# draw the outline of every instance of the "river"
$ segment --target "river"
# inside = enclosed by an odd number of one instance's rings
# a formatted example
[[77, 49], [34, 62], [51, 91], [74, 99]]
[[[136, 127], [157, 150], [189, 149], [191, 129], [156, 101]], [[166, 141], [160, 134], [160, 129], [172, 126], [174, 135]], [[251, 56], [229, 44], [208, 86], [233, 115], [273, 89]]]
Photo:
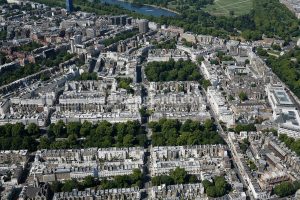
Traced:
[[128, 10], [133, 11], [137, 13], [143, 14], [145, 15], [157, 17], [162, 16], [176, 16], [177, 14], [173, 12], [162, 8], [154, 7], [146, 5], [136, 5], [129, 2], [122, 1], [118, 0], [101, 0], [101, 2], [110, 4], [117, 5]]

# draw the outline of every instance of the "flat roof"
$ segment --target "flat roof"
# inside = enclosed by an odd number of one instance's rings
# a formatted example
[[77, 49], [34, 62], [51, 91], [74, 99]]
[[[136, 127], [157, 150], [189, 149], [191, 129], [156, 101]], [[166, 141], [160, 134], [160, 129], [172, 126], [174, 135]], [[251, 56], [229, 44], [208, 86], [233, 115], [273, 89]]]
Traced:
[[284, 89], [281, 89], [277, 88], [275, 89], [274, 90], [274, 94], [276, 98], [280, 104], [291, 105], [293, 105], [293, 103], [288, 95]]

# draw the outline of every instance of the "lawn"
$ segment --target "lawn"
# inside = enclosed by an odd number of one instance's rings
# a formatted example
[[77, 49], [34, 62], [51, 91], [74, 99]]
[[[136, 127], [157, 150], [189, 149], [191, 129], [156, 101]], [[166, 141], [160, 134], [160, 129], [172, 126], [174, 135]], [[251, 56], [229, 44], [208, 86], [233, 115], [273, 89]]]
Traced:
[[227, 16], [231, 15], [238, 16], [246, 14], [250, 12], [253, 7], [253, 3], [252, 0], [215, 0], [213, 4], [212, 5], [208, 5], [204, 10], [210, 13], [210, 14], [220, 16], [220, 15]]

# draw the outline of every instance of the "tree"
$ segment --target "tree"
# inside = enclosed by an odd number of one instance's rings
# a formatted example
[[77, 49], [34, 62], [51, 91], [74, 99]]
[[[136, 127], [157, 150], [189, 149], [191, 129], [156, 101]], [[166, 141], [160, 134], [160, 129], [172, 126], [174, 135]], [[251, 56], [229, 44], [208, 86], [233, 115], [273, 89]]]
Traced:
[[276, 44], [272, 44], [272, 49], [276, 50], [277, 51], [281, 51], [281, 47], [280, 46]]
[[172, 129], [171, 129], [167, 131], [164, 132], [164, 136], [167, 141], [167, 144], [171, 146], [172, 146], [176, 145], [178, 134], [177, 130], [174, 128]]
[[100, 145], [98, 147], [104, 148], [108, 148], [112, 146], [113, 142], [113, 137], [109, 135], [105, 136], [103, 136], [102, 139], [100, 137]]
[[106, 121], [103, 121], [99, 122], [97, 127], [96, 130], [96, 134], [104, 136], [105, 135], [112, 135], [113, 133], [113, 129], [112, 124]]
[[263, 47], [258, 47], [256, 51], [258, 55], [263, 57], [268, 56], [268, 55], [267, 51], [262, 48]]
[[118, 123], [116, 126], [117, 131], [117, 135], [121, 135], [122, 137], [126, 135], [126, 133], [127, 125], [124, 123]]
[[179, 121], [177, 120], [166, 120], [162, 125], [162, 132], [170, 132], [170, 130], [177, 132], [177, 129], [178, 131], [181, 125]]
[[92, 176], [86, 176], [83, 181], [83, 184], [84, 188], [90, 188], [96, 186], [97, 183], [96, 182], [94, 177]]
[[129, 147], [133, 146], [134, 142], [134, 138], [133, 135], [129, 134], [125, 135], [125, 136], [123, 140], [123, 146], [128, 147]]
[[239, 97], [241, 101], [245, 101], [248, 100], [248, 97], [246, 93], [244, 92], [240, 92], [239, 95]]
[[189, 137], [187, 141], [187, 145], [194, 145], [205, 144], [205, 141], [202, 141], [203, 134], [198, 130], [193, 133], [189, 135]]
[[144, 134], [140, 134], [136, 136], [136, 139], [138, 143], [138, 145], [144, 147], [146, 144], [148, 139], [146, 135]]
[[50, 147], [51, 142], [50, 141], [47, 137], [41, 137], [39, 142], [38, 149], [49, 149]]
[[205, 120], [204, 124], [205, 130], [209, 131], [213, 131], [214, 129], [214, 124], [212, 120], [210, 119], [206, 119], [208, 120]]
[[145, 68], [145, 73], [149, 81], [180, 81], [200, 81], [201, 77], [199, 70], [196, 64], [195, 64], [189, 60], [188, 61], [180, 60], [175, 62], [173, 59], [168, 60], [170, 61], [164, 62], [149, 62]]
[[132, 174], [130, 176], [131, 181], [135, 186], [140, 187], [142, 186], [143, 179], [143, 175], [140, 169], [134, 169]]
[[180, 131], [184, 132], [188, 132], [192, 131], [192, 126], [191, 128], [193, 121], [189, 119], [185, 121], [182, 125], [180, 129]]
[[116, 185], [116, 187], [121, 188], [125, 188], [130, 187], [131, 183], [130, 177], [126, 175], [122, 176], [116, 176], [114, 177], [114, 181]]
[[158, 186], [164, 184], [168, 185], [172, 185], [174, 184], [174, 180], [169, 176], [165, 175], [160, 176], [152, 177], [151, 181], [153, 186]]
[[198, 181], [198, 179], [196, 175], [188, 175], [188, 182], [191, 183], [197, 183]]
[[173, 179], [176, 184], [184, 184], [187, 180], [186, 181], [187, 177], [187, 171], [186, 173], [185, 169], [177, 167], [176, 169], [171, 171], [170, 174], [171, 178]]
[[189, 136], [190, 138], [190, 133], [181, 133], [181, 134], [177, 139], [177, 145], [186, 145], [188, 142]]
[[102, 180], [100, 185], [101, 189], [121, 188], [123, 188], [135, 186], [141, 187], [143, 180], [143, 175], [140, 169], [134, 169], [133, 172], [134, 173], [130, 175], [126, 175], [116, 176], [111, 180], [105, 180], [107, 179]]
[[65, 123], [61, 120], [57, 122], [53, 127], [53, 131], [56, 137], [64, 137], [65, 135]]
[[198, 64], [200, 64], [204, 61], [204, 57], [202, 56], [201, 56], [198, 58], [197, 59]]
[[20, 136], [16, 136], [12, 138], [11, 146], [11, 150], [17, 150], [22, 148], [22, 142], [23, 142], [21, 137]]
[[242, 131], [250, 132], [251, 131], [256, 131], [256, 126], [253, 124], [238, 124], [237, 126], [236, 124], [235, 131], [235, 132], [240, 133]]
[[153, 132], [160, 132], [161, 131], [161, 127], [159, 123], [155, 122], [151, 121], [153, 122], [149, 122], [148, 124], [149, 128], [151, 128]]
[[284, 182], [280, 184], [275, 186], [274, 191], [274, 193], [280, 197], [284, 197], [294, 194], [296, 191], [296, 189], [292, 183], [288, 182]]
[[59, 140], [61, 141], [56, 141], [50, 144], [50, 148], [53, 149], [65, 149], [69, 148], [69, 145], [67, 140]]
[[246, 137], [239, 145], [241, 150], [242, 150], [243, 153], [246, 153], [247, 150], [250, 145], [250, 143]]
[[151, 178], [152, 185], [156, 186], [164, 184], [168, 185], [179, 184], [195, 183], [199, 181], [198, 180], [196, 176], [192, 175], [188, 175], [185, 169], [177, 167], [175, 170], [170, 171], [170, 175], [164, 175], [153, 177]]
[[50, 186], [52, 192], [55, 193], [63, 191], [62, 190], [63, 183], [62, 185], [62, 183], [58, 181], [54, 181]]
[[228, 100], [231, 101], [235, 100], [235, 98], [231, 95], [229, 95]]
[[117, 79], [118, 83], [118, 87], [121, 88], [126, 89], [128, 93], [134, 94], [132, 93], [134, 93], [134, 91], [130, 85], [132, 83], [132, 79], [130, 78], [119, 78]]
[[155, 146], [162, 146], [166, 145], [166, 141], [165, 141], [163, 136], [162, 133], [153, 133], [151, 138], [152, 140], [152, 144]]
[[300, 83], [299, 81], [300, 77], [299, 70], [299, 66], [298, 62], [295, 62], [295, 58], [299, 61], [300, 59], [300, 49], [296, 47], [296, 48], [292, 50], [277, 58], [273, 56], [268, 56], [266, 63], [281, 80], [287, 85], [288, 85], [291, 90], [299, 97], [300, 97]]
[[0, 137], [0, 140], [1, 150], [4, 150], [11, 149], [12, 139], [11, 137], [5, 138], [7, 137]]
[[77, 135], [76, 134], [72, 134], [68, 136], [68, 141], [67, 139], [69, 147], [72, 148], [76, 148], [77, 146]]
[[30, 152], [36, 151], [37, 147], [37, 145], [38, 145], [36, 141], [33, 137], [28, 136], [24, 136], [26, 137], [23, 137], [23, 141], [21, 146], [18, 148], [26, 149]]
[[215, 186], [211, 186], [206, 189], [206, 194], [210, 197], [217, 197], [217, 190]]
[[128, 121], [126, 125], [127, 125], [126, 128], [126, 130], [127, 134], [131, 134], [133, 136], [139, 134], [137, 133], [141, 133], [141, 126], [139, 122], [137, 121]]
[[224, 177], [220, 176], [217, 176], [214, 178], [215, 186], [220, 188], [225, 187], [227, 183]]
[[12, 129], [13, 125], [9, 123], [4, 125], [4, 131], [3, 129], [4, 133], [3, 134], [7, 137], [11, 137], [12, 135]]
[[12, 136], [15, 137], [23, 136], [25, 132], [25, 126], [21, 123], [17, 123], [13, 125], [11, 130], [12, 132]]
[[64, 192], [70, 192], [74, 189], [76, 189], [81, 190], [81, 186], [80, 185], [76, 179], [73, 179], [69, 180], [65, 181], [65, 182], [62, 187], [61, 190]]
[[226, 182], [225, 178], [220, 176], [216, 176], [215, 178], [214, 176], [214, 181], [213, 183], [207, 180], [203, 180], [202, 183], [205, 189], [206, 193], [209, 197], [215, 197], [213, 198], [220, 197], [221, 197], [225, 195], [226, 194], [228, 194], [231, 189], [229, 184]]
[[102, 180], [100, 185], [101, 189], [104, 189], [102, 190], [107, 189], [116, 188], [117, 186], [115, 181]]
[[93, 127], [92, 123], [88, 121], [84, 121], [80, 129], [80, 134], [81, 136], [85, 136], [89, 135], [90, 132]]
[[149, 117], [151, 115], [151, 111], [148, 111], [147, 108], [143, 107], [140, 109], [139, 108], [139, 112], [142, 117]]
[[[134, 146], [138, 144], [144, 146], [147, 140], [146, 133], [138, 121], [129, 121], [125, 123], [120, 123], [112, 124], [106, 121], [100, 121], [95, 127], [91, 124], [86, 123], [86, 125], [82, 124], [81, 133], [88, 134], [84, 143], [84, 147], [92, 147], [107, 148], [112, 146], [121, 147], [130, 147]], [[89, 129], [89, 131], [86, 130]], [[90, 127], [92, 128], [87, 128]]]
[[205, 179], [205, 180], [202, 181], [202, 183], [205, 189], [206, 188], [207, 188], [214, 185], [213, 183]]
[[201, 84], [206, 91], [208, 87], [211, 86], [211, 82], [209, 80], [203, 79]]
[[220, 135], [216, 131], [215, 125], [212, 120], [207, 120], [203, 125], [198, 121], [194, 121], [188, 120], [183, 124], [176, 120], [160, 119], [159, 122], [153, 122], [149, 123], [149, 127], [151, 128], [153, 133], [152, 136], [152, 143], [154, 146], [175, 145], [188, 145], [211, 144], [224, 144], [224, 142]]
[[287, 147], [294, 151], [295, 151], [298, 156], [300, 155], [300, 139], [296, 139], [296, 140], [293, 138], [289, 137], [285, 134], [280, 134], [279, 136], [279, 140], [285, 143]]
[[134, 182], [136, 182], [142, 179], [143, 175], [140, 169], [134, 169], [132, 174], [129, 176], [131, 176], [131, 180]]
[[70, 135], [74, 135], [72, 134], [76, 135], [79, 135], [81, 127], [81, 123], [79, 122], [69, 122], [67, 125], [67, 134]]
[[35, 136], [39, 135], [40, 131], [39, 127], [34, 123], [30, 123], [27, 128], [27, 131], [30, 136]]

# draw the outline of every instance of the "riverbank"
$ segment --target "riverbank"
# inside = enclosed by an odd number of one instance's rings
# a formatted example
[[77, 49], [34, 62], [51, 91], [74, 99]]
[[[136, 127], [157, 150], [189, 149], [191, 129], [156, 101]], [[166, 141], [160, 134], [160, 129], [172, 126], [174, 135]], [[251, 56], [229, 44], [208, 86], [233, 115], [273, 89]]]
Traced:
[[[181, 13], [171, 9], [165, 7], [149, 4], [138, 4], [136, 5], [143, 6], [147, 6], [155, 8], [161, 9], [174, 13], [178, 15], [181, 15]], [[117, 0], [119, 1], [126, 2], [134, 5], [135, 3], [129, 0]]]
[[148, 6], [161, 9], [166, 10], [170, 12], [172, 12], [178, 15], [180, 15], [182, 14], [174, 10], [160, 6], [153, 5], [149, 4], [140, 4], [143, 5]]

